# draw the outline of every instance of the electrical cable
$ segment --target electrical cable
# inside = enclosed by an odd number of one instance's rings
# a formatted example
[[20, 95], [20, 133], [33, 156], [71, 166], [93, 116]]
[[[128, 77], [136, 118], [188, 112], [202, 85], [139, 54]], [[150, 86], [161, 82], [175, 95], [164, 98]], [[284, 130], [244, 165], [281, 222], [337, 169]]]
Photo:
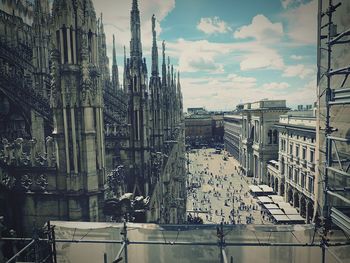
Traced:
[[89, 230], [85, 235], [80, 238], [80, 240], [81, 240], [87, 236], [93, 229], [89, 229]]

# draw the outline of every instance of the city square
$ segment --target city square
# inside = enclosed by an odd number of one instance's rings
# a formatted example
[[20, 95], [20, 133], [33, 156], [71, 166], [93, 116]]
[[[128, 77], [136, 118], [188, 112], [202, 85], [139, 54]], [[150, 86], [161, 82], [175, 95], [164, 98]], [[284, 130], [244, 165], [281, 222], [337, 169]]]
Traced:
[[[262, 219], [261, 212], [261, 207], [249, 192], [249, 186], [252, 182], [252, 178], [243, 176], [239, 168], [239, 162], [232, 157], [229, 157], [227, 152], [216, 153], [214, 148], [193, 150], [189, 154], [189, 174], [187, 180], [187, 188], [190, 188], [187, 193], [187, 213], [193, 215], [197, 215], [202, 218], [205, 224], [219, 224], [222, 222], [225, 224], [245, 224], [249, 223], [258, 224], [272, 224], [268, 221]], [[234, 212], [232, 212], [234, 206]]]

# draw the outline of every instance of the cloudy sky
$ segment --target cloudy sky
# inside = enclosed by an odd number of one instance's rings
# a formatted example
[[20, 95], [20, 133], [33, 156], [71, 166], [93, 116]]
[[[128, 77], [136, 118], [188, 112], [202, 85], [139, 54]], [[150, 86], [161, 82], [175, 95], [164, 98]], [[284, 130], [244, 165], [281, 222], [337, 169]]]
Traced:
[[[151, 17], [154, 13], [158, 22], [156, 26], [159, 52], [161, 52], [161, 41], [166, 40], [166, 54], [170, 56], [176, 70], [180, 70], [185, 109], [189, 107], [205, 106], [207, 109], [224, 110], [235, 108], [236, 104], [243, 102], [251, 102], [261, 99], [286, 99], [289, 106], [294, 107], [299, 104], [312, 104], [316, 99], [316, 40], [317, 4], [315, 0], [163, 0], [139, 0], [143, 50], [150, 73], [151, 31]], [[130, 37], [130, 12], [132, 0], [93, 0], [97, 14], [102, 12], [107, 36], [108, 53], [111, 58], [112, 44], [112, 34], [116, 35], [119, 70], [122, 79], [123, 65], [123, 48], [125, 44], [128, 54]]]

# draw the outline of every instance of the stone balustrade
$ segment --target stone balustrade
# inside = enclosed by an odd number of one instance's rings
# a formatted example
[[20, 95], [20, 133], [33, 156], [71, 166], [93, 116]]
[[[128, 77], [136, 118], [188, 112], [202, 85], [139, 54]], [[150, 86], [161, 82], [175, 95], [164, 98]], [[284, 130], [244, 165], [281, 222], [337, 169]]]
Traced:
[[121, 124], [116, 123], [112, 123], [112, 124], [107, 123], [106, 125], [105, 123], [105, 136], [108, 137], [128, 137], [130, 133], [129, 130], [130, 126], [126, 124], [121, 125]]
[[48, 136], [45, 141], [46, 152], [41, 152], [36, 148], [37, 140], [34, 138], [29, 140], [25, 140], [22, 138], [18, 138], [11, 142], [5, 138], [1, 140], [0, 147], [0, 165], [4, 166], [25, 167], [56, 167], [56, 152], [55, 145], [54, 141], [52, 137]]

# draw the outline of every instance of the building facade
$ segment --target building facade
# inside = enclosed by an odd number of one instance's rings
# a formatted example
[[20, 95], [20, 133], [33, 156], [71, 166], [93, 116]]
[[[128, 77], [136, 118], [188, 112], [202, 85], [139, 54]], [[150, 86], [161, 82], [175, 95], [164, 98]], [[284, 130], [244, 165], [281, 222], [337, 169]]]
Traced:
[[269, 160], [277, 158], [278, 146], [278, 131], [272, 126], [279, 120], [279, 116], [287, 112], [286, 101], [284, 100], [264, 100], [256, 102], [244, 104], [242, 112], [242, 139], [241, 168], [245, 175], [254, 177], [257, 183], [267, 183], [267, 163]]
[[186, 140], [188, 143], [197, 141], [200, 142], [206, 143], [210, 142], [213, 136], [212, 122], [211, 117], [210, 115], [190, 115], [192, 116], [187, 116], [185, 119], [185, 128]]
[[315, 201], [315, 158], [316, 136], [316, 119], [311, 110], [307, 116], [293, 116], [293, 111], [287, 115], [281, 115], [279, 122], [273, 127], [278, 130], [279, 142], [278, 159], [271, 160], [267, 167], [267, 182], [278, 194], [284, 196], [286, 201], [292, 204], [306, 220], [308, 223], [312, 220]]
[[238, 114], [236, 115], [224, 115], [224, 144], [226, 151], [228, 151], [234, 158], [240, 162], [241, 162], [241, 147], [242, 119], [242, 115]]
[[223, 113], [211, 112], [207, 112], [204, 114], [198, 112], [193, 114], [185, 116], [185, 125], [186, 143], [196, 147], [203, 145], [222, 143], [224, 135], [224, 122]]

